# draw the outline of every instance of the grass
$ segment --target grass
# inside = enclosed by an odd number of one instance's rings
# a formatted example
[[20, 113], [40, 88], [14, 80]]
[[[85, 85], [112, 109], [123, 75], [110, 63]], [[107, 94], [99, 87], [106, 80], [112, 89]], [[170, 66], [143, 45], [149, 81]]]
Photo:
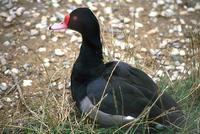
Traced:
[[[71, 101], [71, 97], [68, 93], [67, 95], [64, 89], [61, 96], [56, 96], [53, 92], [48, 92], [47, 97], [42, 98], [41, 101], [34, 101], [35, 103], [28, 102], [31, 109], [38, 115], [25, 115], [20, 119], [23, 120], [23, 124], [19, 126], [18, 125], [14, 126], [15, 125], [9, 124], [5, 125], [2, 133], [6, 134], [11, 132], [18, 133], [36, 133], [34, 134], [46, 133], [61, 134], [66, 133], [66, 134], [70, 133], [79, 134], [92, 133], [97, 134], [95, 133], [102, 134], [115, 133], [117, 134], [124, 133], [128, 130], [124, 129], [119, 129], [119, 127], [102, 128], [97, 125], [92, 130], [92, 123], [89, 119], [83, 120], [84, 116], [80, 114], [74, 105]], [[200, 119], [200, 98], [199, 94], [200, 84], [200, 79], [196, 79], [194, 80], [192, 76], [183, 80], [179, 80], [172, 82], [166, 77], [161, 78], [161, 80], [158, 84], [161, 90], [165, 89], [170, 94], [178, 101], [182, 108], [185, 114], [187, 119], [185, 124], [182, 130], [178, 133], [199, 133]], [[162, 131], [158, 133], [170, 133], [174, 132], [171, 130]], [[134, 133], [135, 129], [133, 127], [128, 133]]]

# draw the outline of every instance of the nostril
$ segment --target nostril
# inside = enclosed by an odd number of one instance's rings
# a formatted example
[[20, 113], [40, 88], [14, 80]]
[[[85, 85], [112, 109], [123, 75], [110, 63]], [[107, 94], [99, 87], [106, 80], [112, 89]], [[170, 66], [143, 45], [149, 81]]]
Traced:
[[51, 30], [51, 26], [49, 26], [49, 30]]

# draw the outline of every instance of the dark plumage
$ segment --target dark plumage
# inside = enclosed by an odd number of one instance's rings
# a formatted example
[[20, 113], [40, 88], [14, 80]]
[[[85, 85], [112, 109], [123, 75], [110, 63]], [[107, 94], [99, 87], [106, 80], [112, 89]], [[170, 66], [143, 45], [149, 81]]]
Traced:
[[[120, 62], [115, 61], [106, 63], [103, 62], [102, 49], [102, 43], [100, 37], [100, 30], [99, 26], [98, 21], [92, 12], [87, 8], [78, 8], [71, 13], [66, 25], [64, 26], [81, 33], [83, 40], [79, 56], [74, 64], [71, 77], [71, 88], [72, 96], [77, 106], [83, 113], [87, 113], [89, 109], [95, 105], [101, 100], [104, 91], [104, 98], [101, 103], [99, 109], [100, 111], [97, 120], [100, 124], [111, 126], [110, 125], [119, 124], [121, 125], [128, 122], [134, 118], [137, 118], [143, 111], [147, 106], [152, 106], [148, 115], [148, 119], [160, 124], [168, 126], [172, 123], [179, 126], [184, 120], [183, 114], [180, 110], [176, 102], [170, 96], [165, 93], [158, 99], [159, 93], [158, 87], [148, 75], [142, 71], [136, 68], [132, 67], [126, 63], [120, 61]], [[111, 116], [110, 115], [121, 115], [127, 118], [123, 118], [123, 120], [127, 119], [127, 121], [118, 123], [114, 122], [113, 124], [109, 121], [105, 122], [101, 118], [106, 118]], [[167, 111], [171, 111], [171, 113], [164, 116], [159, 117], [162, 113]], [[88, 101], [83, 101], [86, 97], [93, 103], [88, 105]], [[53, 25], [49, 29], [56, 29]], [[150, 124], [154, 127], [156, 127], [154, 123]], [[109, 115], [109, 116], [102, 116], [104, 115]], [[152, 105], [155, 102], [153, 106]]]

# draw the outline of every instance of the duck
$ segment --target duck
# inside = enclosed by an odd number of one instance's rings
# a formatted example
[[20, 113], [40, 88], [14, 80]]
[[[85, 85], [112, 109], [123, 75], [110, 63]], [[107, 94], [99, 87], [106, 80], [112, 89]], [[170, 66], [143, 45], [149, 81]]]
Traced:
[[71, 91], [72, 97], [75, 102], [78, 109], [82, 114], [87, 115], [97, 123], [103, 126], [120, 126], [137, 121], [142, 117], [147, 120], [152, 128], [161, 129], [170, 126], [181, 126], [184, 121], [184, 114], [180, 107], [177, 103], [169, 94], [161, 92], [156, 84], [145, 72], [122, 61], [112, 61], [104, 63], [102, 46], [103, 48], [103, 43], [100, 34], [100, 26], [97, 18], [89, 8], [85, 7], [74, 9], [69, 15], [65, 15], [63, 22], [52, 24], [49, 28], [50, 30], [69, 29], [79, 32], [82, 37], [82, 42], [79, 55], [76, 60], [73, 66], [71, 76]]

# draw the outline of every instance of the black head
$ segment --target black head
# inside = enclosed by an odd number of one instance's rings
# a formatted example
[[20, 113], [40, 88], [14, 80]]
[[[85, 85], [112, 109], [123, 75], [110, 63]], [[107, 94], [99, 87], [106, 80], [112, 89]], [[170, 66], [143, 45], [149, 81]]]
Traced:
[[91, 10], [87, 8], [79, 8], [77, 9], [76, 9], [70, 13], [70, 17], [68, 27], [69, 28], [73, 30], [77, 31], [81, 33], [83, 37], [86, 36], [92, 36], [96, 34], [99, 34], [100, 32], [98, 21], [97, 19]]
[[69, 14], [71, 15], [66, 15], [63, 22], [54, 24], [49, 27], [49, 29], [53, 30], [66, 29], [68, 28], [76, 31], [82, 34], [83, 38], [93, 37], [95, 36], [99, 36], [100, 32], [100, 30], [97, 18], [95, 16], [91, 10], [87, 8], [78, 8], [74, 10]]

